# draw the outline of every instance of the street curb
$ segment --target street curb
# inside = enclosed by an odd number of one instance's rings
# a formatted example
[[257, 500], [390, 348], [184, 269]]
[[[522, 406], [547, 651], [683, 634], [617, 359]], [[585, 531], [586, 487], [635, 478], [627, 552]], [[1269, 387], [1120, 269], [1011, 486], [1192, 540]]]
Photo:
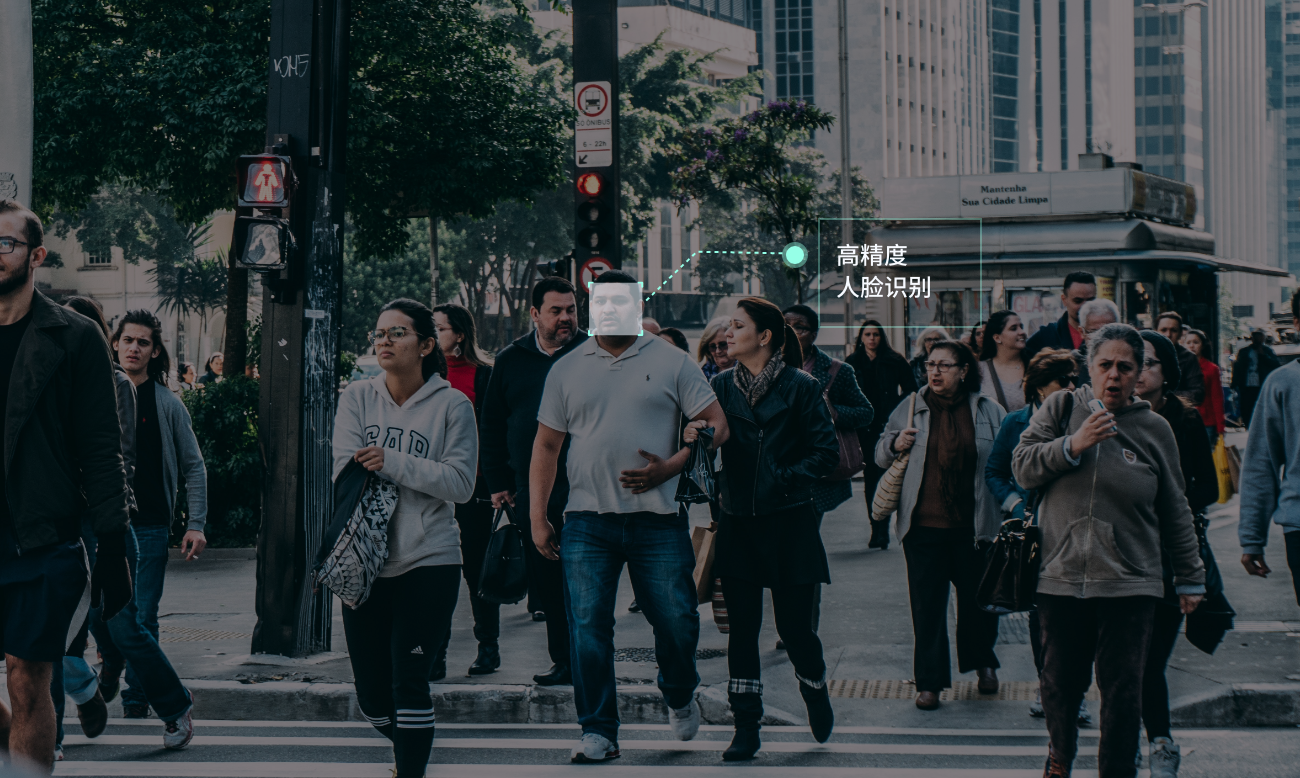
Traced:
[[[205, 548], [198, 558], [210, 560], [256, 560], [257, 548]], [[168, 548], [168, 555], [169, 561], [184, 560], [183, 548]]]
[[1300, 683], [1273, 683], [1269, 684], [1236, 684], [1221, 690], [1181, 698], [1171, 703], [1171, 718], [1174, 726], [1185, 727], [1267, 727], [1300, 725]]
[[[276, 681], [250, 684], [235, 681], [183, 680], [194, 695], [194, 719], [226, 720], [325, 721], [365, 721], [356, 703], [353, 684]], [[527, 685], [431, 684], [435, 712], [443, 721], [458, 723], [526, 724], [577, 723], [572, 687], [548, 687]], [[653, 685], [618, 686], [617, 694], [620, 719], [624, 723], [667, 723], [667, 713], [661, 692]], [[733, 724], [725, 688], [703, 686], [696, 692], [704, 724]], [[780, 710], [768, 708], [762, 723], [769, 725], [807, 725], [802, 719]]]

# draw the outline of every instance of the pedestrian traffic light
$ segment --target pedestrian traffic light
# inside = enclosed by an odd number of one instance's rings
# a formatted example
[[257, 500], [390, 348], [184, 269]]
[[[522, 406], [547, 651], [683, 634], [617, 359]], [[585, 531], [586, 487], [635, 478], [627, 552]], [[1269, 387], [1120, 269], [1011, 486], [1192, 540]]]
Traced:
[[593, 256], [600, 255], [612, 248], [617, 227], [614, 204], [614, 193], [602, 176], [595, 172], [584, 172], [578, 176], [575, 232], [577, 236], [578, 260], [583, 261]]
[[269, 208], [288, 208], [291, 194], [295, 181], [290, 157], [268, 154], [240, 156], [237, 167], [238, 179], [238, 203], [240, 207]]
[[286, 219], [275, 216], [260, 215], [256, 216], [241, 216], [236, 219], [232, 244], [237, 253], [236, 259], [241, 267], [265, 272], [281, 270], [287, 267], [290, 258], [296, 249], [296, 242]]
[[575, 252], [571, 251], [561, 259], [555, 260], [545, 261], [537, 263], [538, 272], [544, 277], [561, 277], [572, 281], [572, 271], [574, 263]]

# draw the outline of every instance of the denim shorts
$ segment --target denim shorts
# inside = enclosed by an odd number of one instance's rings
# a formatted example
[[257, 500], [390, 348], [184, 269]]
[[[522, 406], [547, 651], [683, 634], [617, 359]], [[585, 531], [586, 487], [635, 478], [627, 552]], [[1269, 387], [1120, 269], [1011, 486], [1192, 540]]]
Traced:
[[4, 529], [0, 531], [0, 653], [35, 662], [60, 662], [67, 647], [71, 622], [87, 586], [88, 573], [81, 541], [48, 545], [19, 554], [11, 531]]

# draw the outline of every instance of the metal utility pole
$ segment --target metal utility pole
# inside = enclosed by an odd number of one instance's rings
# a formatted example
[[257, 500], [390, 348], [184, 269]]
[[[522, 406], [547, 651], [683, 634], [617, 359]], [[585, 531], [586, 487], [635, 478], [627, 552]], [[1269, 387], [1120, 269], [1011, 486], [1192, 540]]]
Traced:
[[[838, 0], [839, 82], [840, 97], [839, 114], [839, 126], [841, 162], [841, 245], [853, 245], [853, 226], [851, 162], [849, 116], [847, 6], [847, 0]], [[847, 356], [852, 336], [852, 306], [850, 296], [846, 296], [844, 306], [845, 344]], [[819, 274], [821, 269], [819, 260]]]
[[29, 0], [0, 0], [0, 107], [0, 138], [5, 139], [0, 145], [0, 198], [14, 198], [32, 208], [33, 140], [34, 136], [33, 113], [33, 38], [31, 6]]
[[586, 281], [604, 269], [622, 267], [619, 159], [619, 105], [617, 0], [572, 0], [573, 30], [574, 97], [577, 116], [575, 123], [575, 224], [577, 279], [579, 287], [585, 292]]
[[291, 158], [298, 181], [288, 218], [298, 246], [286, 269], [266, 277], [262, 332], [260, 438], [267, 469], [257, 561], [256, 624], [251, 651], [296, 656], [329, 650], [331, 635], [331, 596], [325, 589], [313, 594], [310, 570], [332, 508], [332, 430], [337, 394], [342, 267], [350, 0], [272, 0], [267, 143]]

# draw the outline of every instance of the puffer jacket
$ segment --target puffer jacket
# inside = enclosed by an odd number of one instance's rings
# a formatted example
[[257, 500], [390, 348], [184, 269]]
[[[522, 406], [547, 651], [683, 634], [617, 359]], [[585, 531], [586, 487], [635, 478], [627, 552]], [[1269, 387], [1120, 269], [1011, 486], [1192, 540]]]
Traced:
[[811, 502], [813, 497], [812, 487], [817, 480], [833, 472], [839, 461], [839, 448], [829, 411], [817, 381], [801, 370], [787, 366], [781, 370], [765, 394], [753, 409], [734, 381], [734, 368], [719, 373], [710, 383], [726, 416], [731, 435], [721, 448], [723, 466], [720, 482], [720, 506], [728, 515], [743, 516], [769, 514]]
[[1022, 487], [1041, 490], [1042, 497], [1037, 514], [1042, 533], [1042, 560], [1038, 593], [1085, 598], [1137, 596], [1161, 597], [1164, 593], [1161, 547], [1167, 549], [1175, 572], [1174, 582], [1180, 595], [1204, 592], [1205, 573], [1185, 492], [1176, 441], [1168, 423], [1145, 401], [1137, 400], [1114, 414], [1118, 435], [1079, 453], [1074, 465], [1065, 453], [1065, 441], [1092, 415], [1087, 403], [1095, 398], [1090, 384], [1073, 390], [1074, 408], [1063, 430], [1061, 424], [1067, 392], [1055, 392], [1034, 414], [1012, 457], [1013, 474]]
[[[882, 468], [889, 468], [898, 454], [891, 447], [901, 431], [909, 427], [918, 428], [902, 484], [896, 522], [896, 534], [903, 539], [910, 528], [911, 517], [917, 503], [924, 474], [930, 419], [929, 409], [925, 401], [931, 389], [924, 385], [917, 397], [914, 423], [909, 417], [910, 399], [903, 399], [891, 416], [878, 442], [874, 453], [876, 464]], [[993, 540], [1001, 525], [1001, 507], [989, 490], [984, 475], [997, 433], [1005, 415], [1004, 409], [993, 400], [978, 393], [969, 395], [977, 448], [974, 491], [975, 497], [975, 532], [977, 540]]]

